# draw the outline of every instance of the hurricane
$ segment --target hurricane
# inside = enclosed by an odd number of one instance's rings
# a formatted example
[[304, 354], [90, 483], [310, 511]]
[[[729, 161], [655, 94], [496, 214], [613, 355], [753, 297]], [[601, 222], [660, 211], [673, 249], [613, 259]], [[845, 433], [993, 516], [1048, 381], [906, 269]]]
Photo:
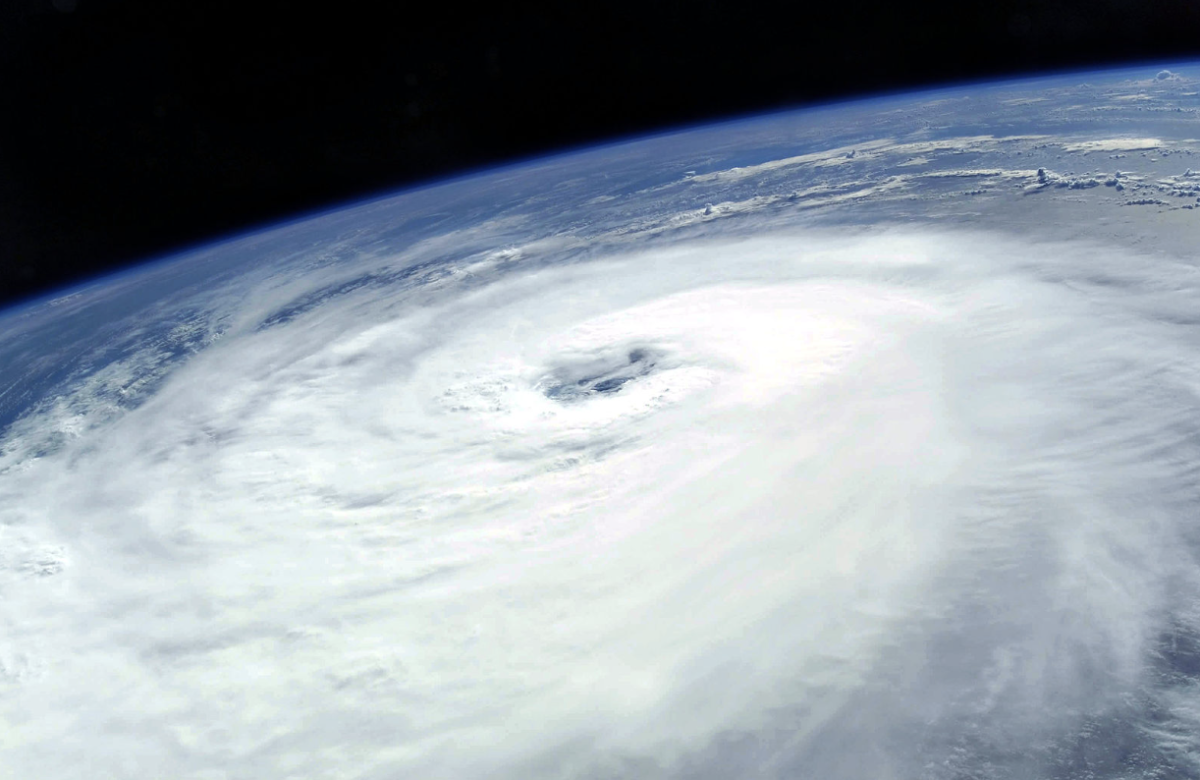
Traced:
[[[1189, 777], [1200, 776], [1200, 495], [1200, 274], [1194, 261], [1196, 175], [1175, 161], [1200, 149], [1166, 125], [1078, 131], [1079, 90], [1021, 85], [993, 96], [998, 109], [1052, 117], [1020, 134], [977, 134], [976, 103], [931, 102], [907, 126], [877, 102], [626, 145], [416, 191], [220, 244], [3, 315], [0, 343], [0, 762], [13, 777], [92, 776], [206, 778], [824, 778], [828, 780]], [[1112, 111], [1143, 111], [1123, 91], [1161, 89], [1167, 102], [1192, 82], [1174, 80], [1108, 86]], [[928, 134], [935, 110], [964, 126]]]

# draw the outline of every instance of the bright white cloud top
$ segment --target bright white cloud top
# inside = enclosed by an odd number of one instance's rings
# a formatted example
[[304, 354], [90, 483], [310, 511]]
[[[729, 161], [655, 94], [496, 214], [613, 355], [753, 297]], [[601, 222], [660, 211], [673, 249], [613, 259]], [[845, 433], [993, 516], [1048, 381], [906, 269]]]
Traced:
[[[994, 143], [952, 152], [957, 169], [991, 169], [1008, 160], [1005, 192], [978, 219], [938, 221], [957, 202], [936, 187], [953, 186], [953, 166], [898, 187], [923, 198], [921, 221], [897, 219], [889, 187], [879, 199], [772, 211], [786, 191], [758, 193], [759, 211], [727, 215], [644, 193], [699, 186], [679, 165], [677, 184], [647, 183], [586, 224], [564, 205], [551, 222], [534, 195], [515, 200], [511, 212], [476, 217], [399, 242], [371, 242], [373, 230], [418, 194], [294, 229], [286, 252], [262, 238], [210, 251], [257, 256], [175, 280], [73, 372], [12, 415], [0, 444], [0, 756], [15, 777], [345, 778], [824, 777], [825, 778], [1188, 777], [1200, 772], [1200, 568], [1196, 476], [1200, 456], [1200, 273], [1175, 247], [1198, 234], [1193, 210], [1116, 210], [1147, 194], [1103, 187], [1038, 191], [1035, 151], [1053, 128], [1032, 127], [1018, 151]], [[45, 307], [12, 315], [3, 359], [31, 375], [46, 369], [26, 346], [50, 321]], [[751, 164], [806, 187], [850, 186], [815, 179], [819, 149]], [[1053, 217], [1110, 211], [1136, 216], [1130, 232], [1084, 238]], [[83, 318], [115, 294], [96, 289], [62, 302], [54, 322]], [[866, 164], [888, 166], [886, 177], [912, 156], [915, 141], [873, 147]], [[1078, 153], [1141, 147], [1107, 145], [1104, 135], [1053, 142]], [[1012, 90], [994, 96], [1008, 111], [1045, 111], [1046, 101], [1014, 101]], [[730, 179], [712, 175], [698, 201], [718, 203]], [[1012, 229], [1030, 197], [1045, 219]], [[1136, 128], [1155, 137], [1155, 155], [1173, 143], [1163, 127]], [[315, 249], [300, 230], [323, 230], [333, 238]], [[593, 180], [575, 186], [597, 210]], [[947, 144], [924, 143], [922, 166]], [[879, 178], [855, 172], [862, 191]]]

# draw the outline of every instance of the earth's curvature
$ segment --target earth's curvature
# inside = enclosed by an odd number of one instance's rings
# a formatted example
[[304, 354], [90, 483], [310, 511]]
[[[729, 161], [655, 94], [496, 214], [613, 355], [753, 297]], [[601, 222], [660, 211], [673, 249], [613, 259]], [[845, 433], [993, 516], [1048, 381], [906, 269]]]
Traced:
[[16, 778], [819, 778], [823, 779], [1198, 778], [1200, 761], [1200, 68], [1086, 74], [892, 97], [705, 127], [497, 170], [298, 221], [89, 284], [0, 314], [0, 775]]

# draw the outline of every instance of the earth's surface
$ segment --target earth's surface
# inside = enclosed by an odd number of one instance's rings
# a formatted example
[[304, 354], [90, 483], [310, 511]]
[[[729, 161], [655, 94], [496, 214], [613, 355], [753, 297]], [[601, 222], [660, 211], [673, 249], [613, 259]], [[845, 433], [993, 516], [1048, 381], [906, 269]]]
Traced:
[[1087, 74], [891, 97], [705, 127], [506, 168], [301, 220], [78, 287], [0, 314], [0, 776], [15, 778], [912, 778], [1200, 778], [1200, 73], [1187, 67]]

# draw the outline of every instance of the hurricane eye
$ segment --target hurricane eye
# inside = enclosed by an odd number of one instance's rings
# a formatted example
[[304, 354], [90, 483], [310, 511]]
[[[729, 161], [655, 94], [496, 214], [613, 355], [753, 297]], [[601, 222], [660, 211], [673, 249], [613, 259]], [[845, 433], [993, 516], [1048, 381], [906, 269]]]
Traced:
[[601, 356], [590, 360], [566, 363], [555, 367], [537, 384], [546, 397], [556, 401], [566, 403], [579, 401], [599, 395], [617, 394], [628, 384], [646, 376], [654, 371], [660, 356], [658, 352], [649, 348], [637, 347], [622, 353]]

